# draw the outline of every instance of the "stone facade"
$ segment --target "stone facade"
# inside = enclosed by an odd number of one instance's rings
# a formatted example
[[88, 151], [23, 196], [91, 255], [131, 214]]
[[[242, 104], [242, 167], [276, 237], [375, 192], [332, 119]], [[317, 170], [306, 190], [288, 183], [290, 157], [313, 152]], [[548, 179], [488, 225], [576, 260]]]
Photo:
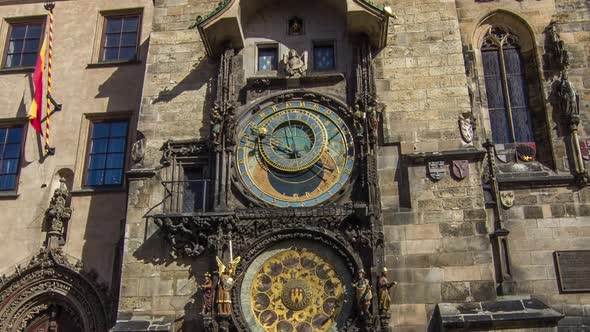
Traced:
[[[0, 260], [6, 274], [38, 253], [47, 238], [42, 219], [61, 177], [65, 177], [71, 194], [71, 217], [59, 256], [65, 252], [99, 274], [95, 281], [64, 260], [50, 261], [80, 275], [88, 289], [99, 289], [100, 280], [107, 282], [112, 299], [112, 331], [205, 331], [262, 330], [248, 307], [249, 290], [242, 287], [241, 275], [251, 285], [264, 257], [308, 242], [310, 250], [322, 251], [322, 244], [331, 248], [327, 256], [347, 280], [347, 296], [353, 297], [352, 281], [361, 268], [367, 272], [374, 294], [369, 320], [357, 298], [353, 312], [330, 330], [403, 331], [472, 330], [583, 331], [590, 328], [590, 293], [560, 291], [556, 251], [590, 250], [590, 196], [588, 192], [587, 151], [575, 149], [578, 139], [585, 140], [590, 123], [590, 5], [584, 0], [494, 1], [401, 0], [384, 7], [363, 1], [303, 1], [275, 4], [259, 1], [168, 0], [111, 2], [59, 1], [56, 8], [54, 93], [65, 108], [55, 116], [52, 137], [58, 153], [40, 161], [35, 132], [28, 130], [17, 196], [6, 195], [0, 202], [16, 219], [5, 219], [4, 245]], [[317, 207], [278, 208], [257, 200], [238, 173], [236, 141], [260, 109], [292, 100], [328, 104], [353, 130], [357, 157], [354, 174], [340, 193]], [[513, 160], [502, 161], [501, 148], [492, 144], [491, 90], [484, 74], [483, 43], [494, 27], [508, 31], [518, 42], [536, 152], [532, 162], [512, 154]], [[130, 118], [127, 185], [117, 192], [96, 192], [82, 187], [90, 120], [112, 115]], [[143, 8], [140, 63], [106, 68], [96, 66], [100, 11]], [[227, 265], [236, 255], [243, 260], [237, 264], [238, 284], [231, 293], [233, 316], [213, 315], [202, 307], [204, 273], [212, 273], [214, 282], [221, 278], [216, 255]], [[29, 75], [7, 72], [0, 76], [0, 94], [5, 102], [2, 124], [23, 123], [30, 99]], [[291, 49], [311, 52], [307, 74], [292, 79], [281, 67], [268, 73], [257, 70], [259, 45], [276, 45], [279, 59]], [[183, 211], [180, 184], [189, 167], [203, 167], [208, 186], [206, 211]], [[322, 72], [313, 70], [313, 44], [317, 42], [333, 41], [337, 61], [332, 71]], [[557, 90], [564, 72], [578, 93], [579, 125], [565, 111]], [[12, 4], [0, 5], [0, 16], [7, 18], [45, 14], [41, 4]], [[392, 286], [390, 312], [379, 311], [378, 277], [385, 266]], [[565, 67], [552, 63], [552, 25], [568, 50], [569, 62]], [[288, 21], [302, 17], [306, 26], [303, 34], [289, 35]], [[473, 118], [474, 139], [466, 139], [459, 120]], [[8, 35], [7, 22], [2, 22], [0, 39]], [[467, 166], [453, 174], [457, 160]], [[366, 113], [360, 121], [354, 110]]]

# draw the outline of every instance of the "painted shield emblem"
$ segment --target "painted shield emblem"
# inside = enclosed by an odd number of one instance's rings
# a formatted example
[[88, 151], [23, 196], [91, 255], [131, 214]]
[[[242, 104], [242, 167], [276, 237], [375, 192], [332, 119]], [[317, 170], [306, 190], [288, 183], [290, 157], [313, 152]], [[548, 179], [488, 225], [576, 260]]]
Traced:
[[469, 164], [468, 160], [454, 160], [452, 163], [451, 171], [452, 169], [452, 175], [457, 179], [463, 179], [469, 175]]
[[584, 139], [579, 141], [581, 153], [581, 155], [584, 161], [590, 161], [590, 140], [589, 140]]
[[439, 180], [443, 178], [445, 174], [445, 162], [443, 161], [431, 161], [433, 162], [428, 162], [428, 173], [430, 177], [434, 180]]
[[510, 145], [500, 144], [495, 144], [495, 150], [496, 158], [500, 161], [504, 163], [506, 163], [514, 161], [514, 151], [511, 144]]
[[521, 143], [517, 144], [516, 149], [517, 154], [518, 158], [522, 161], [528, 162], [534, 160], [536, 155], [536, 144], [533, 142], [530, 142], [526, 143]]

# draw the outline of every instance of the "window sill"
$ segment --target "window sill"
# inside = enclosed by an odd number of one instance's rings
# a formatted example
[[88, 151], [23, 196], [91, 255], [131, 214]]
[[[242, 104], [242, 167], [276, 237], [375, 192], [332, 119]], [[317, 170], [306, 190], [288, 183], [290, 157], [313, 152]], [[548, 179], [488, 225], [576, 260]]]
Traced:
[[122, 186], [119, 186], [115, 187], [109, 187], [103, 188], [99, 187], [93, 188], [84, 188], [72, 191], [71, 192], [72, 196], [82, 196], [94, 194], [109, 193], [121, 193], [126, 192], [126, 188]]
[[128, 61], [118, 61], [102, 62], [92, 63], [88, 64], [86, 68], [88, 69], [99, 68], [103, 68], [114, 67], [130, 65], [137, 65], [142, 64], [142, 60], [132, 60]]
[[36, 67], [19, 67], [17, 68], [1, 68], [0, 71], [0, 75], [7, 74], [13, 74], [26, 73], [30, 73], [34, 72], [35, 68]]
[[20, 195], [14, 191], [2, 191], [4, 192], [0, 192], [0, 200], [2, 200], [17, 199]]

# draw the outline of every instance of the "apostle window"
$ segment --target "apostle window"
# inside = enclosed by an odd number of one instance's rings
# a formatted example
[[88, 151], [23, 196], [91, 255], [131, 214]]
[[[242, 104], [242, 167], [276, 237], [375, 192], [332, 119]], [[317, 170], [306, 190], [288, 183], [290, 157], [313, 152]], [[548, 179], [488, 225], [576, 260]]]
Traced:
[[90, 187], [101, 186], [120, 186], [123, 182], [123, 175], [127, 142], [128, 120], [113, 120], [115, 121], [95, 122], [91, 123], [91, 137], [88, 148], [89, 150], [86, 170], [85, 185]]
[[17, 126], [11, 127], [0, 128], [0, 191], [16, 191], [17, 185], [22, 147], [24, 136], [24, 131], [22, 126]]
[[313, 62], [315, 71], [322, 71], [331, 70], [335, 69], [335, 57], [334, 44], [331, 42], [315, 42], [313, 48]]
[[10, 24], [10, 30], [6, 48], [6, 53], [4, 65], [5, 68], [11, 68], [34, 67], [36, 63], [37, 58], [42, 41], [44, 22], [40, 20], [14, 23]]
[[258, 58], [257, 69], [259, 72], [270, 71], [276, 71], [278, 68], [278, 47], [275, 45], [258, 45], [258, 53], [257, 60]]
[[521, 143], [534, 144], [534, 137], [531, 116], [528, 103], [527, 89], [524, 68], [517, 37], [499, 28], [493, 28], [488, 32], [481, 48], [485, 83], [492, 135], [495, 144], [516, 144]]
[[104, 31], [102, 42], [100, 62], [111, 62], [130, 61], [137, 60], [138, 56], [138, 50], [141, 15], [135, 12], [134, 14], [116, 15], [105, 16]]

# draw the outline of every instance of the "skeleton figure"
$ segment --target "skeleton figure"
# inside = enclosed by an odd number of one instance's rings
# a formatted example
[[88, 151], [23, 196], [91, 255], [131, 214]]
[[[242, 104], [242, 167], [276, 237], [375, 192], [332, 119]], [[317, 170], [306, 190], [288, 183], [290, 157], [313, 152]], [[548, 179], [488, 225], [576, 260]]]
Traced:
[[216, 257], [218, 267], [219, 275], [217, 298], [216, 305], [217, 303], [217, 311], [218, 315], [226, 316], [230, 316], [232, 312], [232, 307], [231, 292], [237, 281], [235, 275], [237, 264], [239, 264], [241, 257], [238, 257], [229, 263], [227, 267], [223, 264], [222, 260], [218, 257]]
[[305, 50], [300, 56], [295, 49], [290, 49], [287, 54], [283, 55], [282, 63], [285, 67], [285, 71], [288, 76], [295, 77], [304, 76], [306, 72], [308, 63], [308, 54]]

